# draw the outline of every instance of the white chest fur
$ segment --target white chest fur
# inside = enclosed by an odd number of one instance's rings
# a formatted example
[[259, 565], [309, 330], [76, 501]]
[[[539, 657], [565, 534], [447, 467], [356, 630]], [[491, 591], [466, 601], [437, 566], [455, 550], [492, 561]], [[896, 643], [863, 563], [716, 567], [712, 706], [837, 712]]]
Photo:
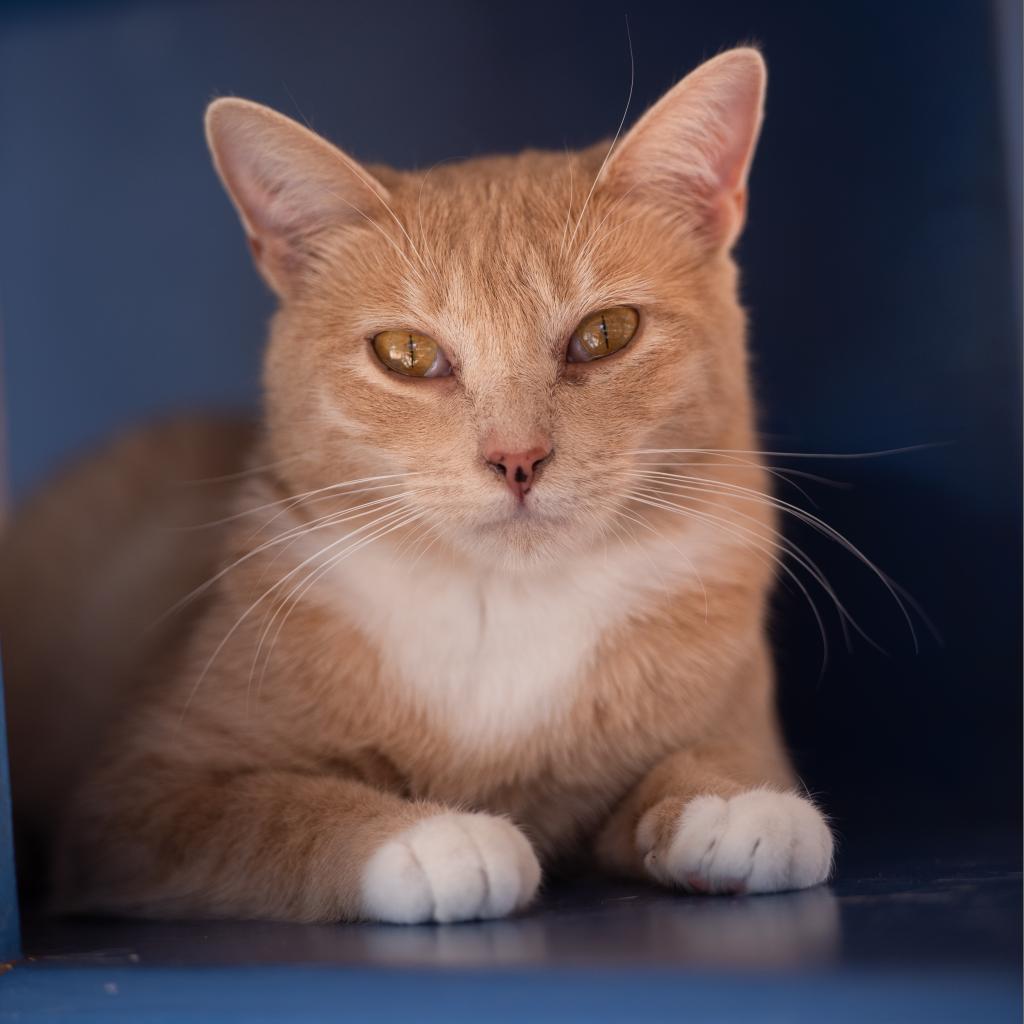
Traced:
[[317, 587], [319, 598], [341, 606], [378, 648], [392, 674], [423, 709], [460, 742], [497, 744], [513, 741], [541, 725], [552, 723], [569, 707], [604, 635], [660, 595], [689, 581], [698, 593], [714, 567], [713, 548], [721, 544], [720, 535], [698, 528], [685, 538], [643, 540], [562, 565], [556, 571], [516, 574], [462, 570], [439, 562], [404, 558], [388, 546], [367, 546], [339, 562]]

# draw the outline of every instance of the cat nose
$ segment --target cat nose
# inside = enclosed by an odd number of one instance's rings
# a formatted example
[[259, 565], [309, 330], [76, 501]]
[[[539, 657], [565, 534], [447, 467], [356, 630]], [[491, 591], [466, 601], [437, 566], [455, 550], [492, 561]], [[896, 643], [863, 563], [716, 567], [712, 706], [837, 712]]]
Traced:
[[492, 446], [483, 452], [483, 456], [488, 465], [498, 474], [504, 478], [506, 483], [518, 500], [523, 501], [542, 465], [550, 459], [554, 451], [550, 444], [544, 442], [524, 451], [508, 452], [497, 446]]

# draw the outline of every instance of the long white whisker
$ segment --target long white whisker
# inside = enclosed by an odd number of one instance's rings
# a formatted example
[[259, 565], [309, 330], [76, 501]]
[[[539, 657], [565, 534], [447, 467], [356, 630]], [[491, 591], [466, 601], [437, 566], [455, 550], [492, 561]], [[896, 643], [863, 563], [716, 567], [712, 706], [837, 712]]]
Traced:
[[[365, 211], [326, 185], [319, 185], [320, 190], [343, 204], [361, 217], [382, 236], [406, 264], [411, 272], [415, 275], [419, 274], [417, 268], [408, 257], [401, 247], [384, 229], [378, 222]], [[418, 257], [419, 253], [405, 229], [389, 205], [365, 177], [351, 166], [347, 168], [358, 178], [384, 207], [407, 239]], [[421, 270], [427, 270], [420, 257]]]
[[[413, 489], [346, 509], [327, 514], [293, 528], [284, 535], [274, 539], [274, 545], [279, 548], [272, 556], [256, 584], [260, 585], [278, 560], [285, 555], [291, 546], [309, 534], [358, 518], [402, 504], [406, 498], [414, 494], [421, 493], [423, 489]], [[323, 498], [314, 500], [327, 500]]]
[[372, 182], [355, 166], [350, 167], [356, 175], [378, 200], [406, 239], [425, 270], [422, 257], [412, 238], [391, 206], [377, 190]]
[[[616, 509], [618, 514], [630, 520], [651, 532], [660, 539], [666, 540], [670, 545], [685, 561], [689, 565], [701, 588], [704, 602], [704, 612], [705, 624], [709, 619], [709, 601], [707, 589], [701, 576], [693, 562], [681, 549], [670, 540], [662, 535], [641, 516], [635, 516], [623, 509]], [[668, 593], [668, 588], [661, 573], [660, 569], [654, 562], [649, 553], [643, 548], [655, 570], [663, 581], [663, 589]]]
[[175, 481], [175, 486], [184, 487], [193, 487], [234, 481], [263, 473], [271, 469], [305, 458], [301, 453], [292, 456], [271, 462], [250, 467], [236, 472], [215, 476], [199, 478], [194, 478]]
[[398, 517], [389, 521], [372, 532], [316, 566], [293, 587], [276, 608], [262, 633], [251, 665], [249, 683], [251, 690], [252, 679], [267, 637], [277, 618], [284, 611], [263, 663], [257, 690], [257, 698], [261, 694], [263, 681], [269, 664], [271, 653], [289, 616], [312, 586], [338, 563], [374, 541], [423, 517], [426, 513], [406, 509], [399, 510]]
[[645, 454], [697, 454], [726, 455], [730, 454], [772, 457], [819, 459], [835, 459], [850, 460], [897, 455], [939, 447], [939, 443], [927, 443], [896, 448], [854, 453], [775, 451], [764, 450], [679, 448], [675, 449], [640, 449], [624, 451], [620, 454], [640, 455]]
[[[628, 199], [631, 194], [639, 186], [635, 184], [625, 191], [611, 204], [598, 224], [591, 231], [576, 254], [577, 260], [584, 260], [588, 258], [597, 244], [598, 236], [601, 229], [608, 220]], [[618, 230], [638, 219], [645, 214], [641, 213], [629, 218], [617, 226], [604, 237], [609, 238]]]
[[379, 475], [371, 477], [345, 481], [315, 489], [263, 506], [267, 509], [283, 502], [289, 502], [277, 514], [258, 528], [254, 536], [263, 530], [273, 522], [281, 515], [286, 513], [299, 504], [313, 496], [329, 492], [335, 492], [350, 486], [388, 480], [396, 480], [400, 482], [410, 477], [423, 475], [429, 471], [409, 471], [400, 473]]
[[851, 485], [847, 482], [796, 469], [767, 464], [760, 461], [735, 458], [728, 462], [714, 462], [705, 460], [693, 461], [666, 460], [662, 461], [644, 461], [637, 464], [642, 467], [688, 467], [733, 468], [740, 466], [746, 466], [756, 469], [764, 469], [782, 482], [793, 484], [788, 478], [794, 476], [837, 489], [848, 489]]
[[[337, 497], [347, 497], [351, 495], [365, 493], [390, 487], [400, 487], [404, 485], [406, 477], [420, 474], [393, 474], [399, 479], [353, 490], [341, 490], [364, 481], [355, 480], [312, 490], [243, 509], [233, 514], [199, 524], [169, 528], [174, 532], [189, 532], [213, 528], [237, 521], [281, 505], [287, 505], [278, 514], [260, 524], [249, 539], [261, 533], [282, 514], [284, 514], [299, 504], [311, 504]], [[324, 492], [333, 492], [325, 495]]]
[[[693, 494], [680, 495], [677, 491], [647, 486], [643, 492], [678, 508], [716, 518], [737, 530], [759, 538], [781, 549], [802, 567], [832, 600], [839, 614], [840, 622], [848, 645], [850, 641], [845, 629], [848, 622], [865, 640], [877, 648], [877, 644], [861, 629], [842, 603], [820, 568], [802, 548], [773, 527], [738, 510]], [[768, 535], [709, 512], [678, 505], [678, 500], [683, 497], [719, 509], [728, 508], [731, 514], [768, 531]], [[724, 498], [729, 495], [717, 495]], [[776, 560], [782, 565], [781, 559]]]
[[421, 560], [442, 536], [442, 526], [438, 523], [428, 524], [427, 533], [420, 539], [427, 541], [426, 545], [420, 550], [411, 564], [409, 569], [410, 573], [414, 570]]
[[[596, 229], [588, 237], [582, 249], [576, 251], [576, 259], [581, 260], [589, 256], [593, 251], [598, 239], [596, 232], [616, 209], [621, 206], [627, 197], [628, 193], [620, 198], [608, 212]], [[648, 211], [640, 209], [640, 211], [614, 225], [600, 238], [600, 242], [606, 242], [617, 233], [636, 221], [648, 215]]]
[[383, 519], [402, 514], [406, 510], [398, 509], [384, 514], [373, 522], [360, 526], [343, 537], [331, 543], [307, 558], [260, 595], [242, 614], [234, 623], [219, 643], [205, 664], [191, 689], [182, 711], [181, 722], [183, 722], [189, 708], [201, 684], [219, 655], [231, 638], [257, 607], [279, 587], [283, 586], [289, 579], [327, 551], [344, 543], [352, 537], [375, 526]]
[[896, 589], [893, 581], [846, 537], [818, 516], [787, 501], [741, 485], [720, 481], [711, 481], [706, 478], [678, 475], [679, 480], [686, 481], [675, 486], [708, 493], [716, 493], [720, 496], [734, 496], [737, 500], [757, 502], [789, 514], [813, 528], [839, 545], [871, 571], [887, 590], [899, 608], [909, 627], [915, 651], [919, 651], [918, 637], [908, 610]]
[[237, 558], [176, 602], [154, 622], [155, 627], [205, 592], [231, 571], [252, 558], [273, 547], [290, 541], [306, 533], [354, 518], [359, 518], [369, 513], [364, 510], [402, 501], [403, 495], [396, 495], [373, 500], [343, 511], [326, 515], [309, 523], [304, 523], [284, 531]]
[[[763, 470], [766, 474], [795, 489], [811, 504], [818, 508], [818, 505], [802, 486], [791, 480], [785, 475], [786, 471], [780, 471], [768, 466], [751, 463], [751, 467]], [[727, 463], [713, 463], [687, 462], [675, 464], [679, 468], [737, 468], [735, 464], [731, 466]], [[661, 463], [657, 464], [643, 463], [645, 476], [659, 476], [665, 478], [680, 478], [680, 473], [661, 470], [649, 470], [645, 467], [652, 465], [674, 465], [670, 463]]]
[[[796, 574], [775, 551], [766, 543], [767, 539], [751, 530], [746, 529], [723, 518], [700, 510], [683, 507], [654, 496], [646, 497], [643, 493], [629, 492], [629, 496], [635, 501], [713, 525], [752, 547], [764, 555], [794, 582], [806, 599], [818, 626], [823, 649], [822, 668], [823, 673], [827, 662], [829, 647], [824, 622], [809, 591]], [[826, 586], [826, 592], [830, 589]]]
[[[737, 509], [699, 496], [699, 493], [709, 493], [719, 497], [730, 498], [734, 495], [707, 489], [692, 488], [689, 492], [680, 494], [678, 489], [650, 488], [651, 492], [663, 495], [663, 500], [686, 498], [714, 508], [728, 508], [731, 514], [770, 532], [770, 538], [801, 566], [829, 596], [837, 610], [845, 642], [849, 648], [850, 640], [847, 630], [847, 624], [853, 627], [863, 639], [877, 649], [881, 650], [877, 643], [864, 631], [845, 607], [820, 568], [802, 548], [775, 528]], [[748, 529], [727, 519], [735, 529]]]
[[568, 161], [569, 173], [569, 196], [560, 244], [560, 255], [564, 256], [565, 247], [575, 194], [574, 189], [574, 162], [566, 146], [566, 156]]
[[[337, 492], [343, 488], [365, 483], [375, 483], [379, 480], [402, 480], [407, 479], [411, 476], [423, 476], [429, 471], [420, 469], [397, 473], [382, 473], [376, 476], [363, 476], [353, 480], [343, 480], [338, 483], [330, 483], [322, 487], [315, 487], [311, 490], [306, 490], [300, 495], [294, 495], [277, 502], [271, 502], [261, 508], [271, 508], [284, 502], [290, 502], [283, 511], [288, 511], [314, 495], [321, 495], [331, 492]], [[271, 518], [268, 522], [274, 522]]]
[[630, 63], [630, 83], [625, 107], [616, 132], [596, 175], [582, 207], [569, 240], [569, 246], [571, 246], [576, 237], [590, 201], [596, 189], [621, 134], [627, 118], [634, 90], [635, 74], [635, 62], [630, 33], [627, 20], [627, 37], [629, 45]]

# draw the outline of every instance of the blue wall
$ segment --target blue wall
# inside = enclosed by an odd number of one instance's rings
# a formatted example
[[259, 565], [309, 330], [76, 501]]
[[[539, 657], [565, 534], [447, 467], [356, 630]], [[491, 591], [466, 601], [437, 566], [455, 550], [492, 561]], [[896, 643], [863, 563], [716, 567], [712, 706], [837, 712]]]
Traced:
[[0, 309], [14, 490], [19, 495], [66, 457], [126, 424], [167, 409], [256, 402], [259, 351], [271, 302], [250, 267], [241, 233], [209, 166], [200, 131], [201, 109], [214, 94], [246, 94], [311, 122], [360, 158], [414, 166], [495, 149], [583, 144], [615, 131], [629, 82], [626, 11], [636, 58], [636, 113], [702, 58], [741, 40], [762, 42], [770, 66], [769, 119], [753, 177], [752, 216], [741, 248], [768, 448], [856, 452], [936, 441], [945, 446], [897, 458], [807, 466], [852, 483], [852, 490], [815, 492], [824, 514], [921, 600], [946, 639], [915, 654], [900, 616], [878, 585], [838, 551], [795, 530], [888, 655], [858, 644], [846, 655], [832, 626], [833, 655], [823, 678], [814, 623], [797, 598], [780, 594], [776, 624], [788, 727], [808, 780], [851, 834], [859, 820], [913, 822], [938, 812], [968, 824], [1017, 814], [1019, 804], [1020, 644], [1019, 294], [1010, 261], [1016, 245], [1007, 181], [1009, 147], [997, 59], [1020, 59], [982, 2], [759, 3], [467, 2], [343, 4], [214, 1], [201, 3], [8, 3], [0, 9]]

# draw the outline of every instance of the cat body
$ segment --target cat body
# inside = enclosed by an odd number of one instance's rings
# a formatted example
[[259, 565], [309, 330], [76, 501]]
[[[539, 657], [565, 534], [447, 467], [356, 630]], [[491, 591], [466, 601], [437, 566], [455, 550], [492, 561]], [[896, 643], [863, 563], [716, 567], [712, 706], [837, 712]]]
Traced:
[[[820, 883], [830, 870], [832, 839], [818, 809], [797, 793], [777, 727], [764, 615], [778, 553], [765, 471], [758, 458], [732, 244], [743, 222], [747, 170], [760, 123], [764, 70], [756, 51], [731, 50], [672, 89], [614, 148], [485, 158], [417, 173], [364, 168], [308, 131], [254, 103], [217, 100], [206, 121], [214, 159], [244, 223], [259, 269], [280, 297], [265, 364], [266, 422], [205, 476], [230, 476], [210, 493], [203, 530], [157, 530], [168, 504], [158, 502], [150, 523], [177, 576], [158, 588], [151, 567], [135, 581], [170, 606], [116, 687], [104, 686], [102, 665], [63, 689], [71, 708], [79, 690], [106, 692], [100, 753], [62, 766], [55, 903], [69, 910], [321, 920], [366, 918], [405, 922], [499, 916], [529, 904], [546, 864], [590, 857], [607, 869], [701, 892], [768, 891]], [[11, 702], [14, 736], [40, 735], [46, 703], [30, 657], [15, 655]], [[152, 451], [145, 472], [167, 488], [222, 426], [190, 426], [192, 446], [167, 459], [166, 428], [138, 440]], [[7, 594], [0, 623], [17, 647], [19, 603]], [[109, 601], [101, 634], [115, 637], [122, 612]], [[115, 529], [95, 545], [114, 552], [124, 539]], [[30, 550], [14, 527], [6, 554]], [[38, 500], [64, 508], [62, 484]]]

